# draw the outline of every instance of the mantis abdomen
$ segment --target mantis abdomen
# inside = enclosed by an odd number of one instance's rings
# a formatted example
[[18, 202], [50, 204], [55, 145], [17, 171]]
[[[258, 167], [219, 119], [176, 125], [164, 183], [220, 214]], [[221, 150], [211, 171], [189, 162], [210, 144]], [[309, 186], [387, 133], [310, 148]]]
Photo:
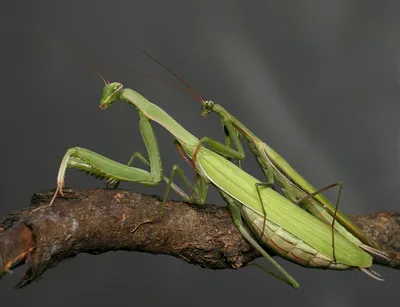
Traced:
[[341, 270], [351, 269], [354, 267], [338, 262], [335, 263], [333, 258], [319, 251], [282, 227], [267, 218], [265, 221], [265, 227], [263, 232], [264, 219], [263, 217], [251, 210], [243, 206], [241, 212], [248, 226], [261, 242], [267, 246], [271, 247], [276, 252], [285, 258], [306, 267], [321, 268]]

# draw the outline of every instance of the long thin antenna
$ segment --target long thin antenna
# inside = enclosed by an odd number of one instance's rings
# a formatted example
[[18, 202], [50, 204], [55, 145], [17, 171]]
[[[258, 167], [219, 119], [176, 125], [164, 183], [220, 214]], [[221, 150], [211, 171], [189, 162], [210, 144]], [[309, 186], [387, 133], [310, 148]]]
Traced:
[[197, 96], [198, 100], [203, 101], [205, 100], [195, 91], [193, 87], [192, 87], [187, 83], [178, 75], [170, 69], [164, 65], [157, 59], [153, 56], [148, 53], [142, 49], [139, 50], [142, 52], [150, 58], [157, 63], [162, 67], [169, 72], [174, 76], [183, 84], [196, 96]]
[[105, 84], [106, 85], [110, 83], [107, 79], [103, 77], [101, 73], [98, 71], [90, 64], [82, 58], [79, 57], [79, 60], [85, 64], [87, 66], [101, 78]]
[[141, 74], [146, 77], [151, 78], [158, 81], [173, 87], [189, 95], [199, 101], [202, 102], [201, 98], [200, 98], [195, 94], [191, 91], [188, 91], [188, 90], [177, 85], [162, 79], [149, 74], [142, 72], [138, 72]]

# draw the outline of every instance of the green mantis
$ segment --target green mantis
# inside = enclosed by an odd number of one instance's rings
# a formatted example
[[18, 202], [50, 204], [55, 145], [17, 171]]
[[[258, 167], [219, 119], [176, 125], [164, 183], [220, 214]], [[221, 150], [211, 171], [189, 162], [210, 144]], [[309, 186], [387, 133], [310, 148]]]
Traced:
[[[178, 79], [189, 90], [186, 90], [164, 81], [150, 76], [153, 78], [171, 85], [187, 93], [202, 103], [202, 108], [201, 116], [206, 117], [211, 111], [220, 117], [225, 134], [225, 142], [227, 146], [232, 147], [232, 140], [237, 149], [235, 154], [240, 157], [239, 161], [245, 158], [245, 154], [241, 143], [240, 136], [244, 139], [248, 145], [265, 175], [268, 181], [262, 184], [266, 186], [271, 186], [276, 182], [289, 200], [296, 204], [300, 204], [304, 209], [325, 222], [330, 225], [349, 240], [363, 249], [375, 255], [382, 257], [387, 257], [386, 253], [377, 249], [378, 247], [364, 234], [343, 214], [337, 210], [342, 189], [342, 183], [338, 182], [330, 185], [319, 190], [315, 188], [302, 176], [281, 156], [269, 146], [254, 134], [241, 122], [220, 105], [210, 101], [206, 101], [188, 84], [180, 77], [147, 52], [140, 50], [145, 54]], [[339, 190], [336, 207], [322, 194], [322, 192], [335, 186], [339, 186]], [[334, 259], [335, 259], [334, 232], [332, 232], [332, 246]]]
[[[164, 178], [158, 145], [150, 120], [158, 123], [170, 132], [175, 139], [175, 143], [197, 172], [193, 187], [179, 166], [175, 165], [171, 173], [163, 203], [164, 206], [170, 187], [174, 188], [188, 202], [199, 204], [205, 203], [209, 184], [213, 184], [228, 203], [235, 224], [242, 235], [268, 260], [275, 266], [279, 273], [270, 273], [295, 288], [299, 287], [298, 282], [285, 271], [260, 245], [251, 235], [243, 225], [243, 219], [260, 241], [282, 256], [301, 265], [308, 267], [343, 270], [356, 268], [378, 279], [378, 275], [371, 270], [372, 257], [367, 253], [340, 234], [335, 231], [335, 260], [331, 246], [331, 230], [330, 226], [300, 208], [268, 186], [264, 187], [261, 182], [225, 158], [237, 159], [242, 157], [229, 146], [207, 137], [200, 140], [191, 134], [163, 110], [132, 89], [125, 88], [120, 82], [105, 83], [99, 107], [106, 109], [117, 100], [122, 100], [136, 107], [139, 117], [139, 126], [148, 154], [148, 160], [140, 153], [134, 153], [130, 162], [136, 157], [150, 166], [150, 171], [122, 164], [83, 148], [75, 147], [68, 150], [64, 156], [59, 169], [57, 180], [57, 190], [50, 204], [52, 204], [58, 192], [62, 194], [66, 169], [70, 167], [76, 168], [94, 175], [104, 177], [112, 184], [119, 181], [136, 182], [151, 186], [159, 184]], [[189, 197], [172, 182], [175, 175], [180, 176], [193, 193]], [[208, 146], [214, 150], [207, 149], [204, 145]]]

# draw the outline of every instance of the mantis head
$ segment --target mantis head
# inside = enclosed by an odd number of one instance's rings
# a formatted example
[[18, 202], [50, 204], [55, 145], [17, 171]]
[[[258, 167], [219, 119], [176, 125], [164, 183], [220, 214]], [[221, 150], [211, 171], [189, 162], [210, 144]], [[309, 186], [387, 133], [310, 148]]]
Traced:
[[211, 112], [213, 108], [215, 103], [212, 101], [205, 101], [203, 100], [202, 102], [203, 106], [201, 114], [202, 117], [205, 117]]
[[100, 104], [100, 108], [105, 109], [112, 103], [116, 100], [119, 99], [120, 94], [123, 89], [123, 84], [118, 82], [114, 82], [112, 83], [108, 83], [104, 86], [101, 98]]

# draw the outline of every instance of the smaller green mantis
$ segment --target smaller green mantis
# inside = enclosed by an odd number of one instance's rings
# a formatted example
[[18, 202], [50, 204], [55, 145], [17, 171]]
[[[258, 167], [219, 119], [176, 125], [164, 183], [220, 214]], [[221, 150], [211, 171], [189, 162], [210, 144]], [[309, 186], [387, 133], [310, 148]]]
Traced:
[[[225, 134], [225, 142], [228, 147], [232, 147], [231, 139], [237, 148], [236, 152], [239, 162], [246, 157], [240, 139], [241, 136], [247, 143], [257, 160], [267, 179], [262, 185], [267, 186], [272, 186], [275, 181], [282, 190], [288, 199], [294, 203], [299, 204], [306, 210], [332, 227], [332, 240], [333, 258], [335, 259], [335, 240], [333, 228], [335, 229], [349, 240], [366, 251], [379, 257], [388, 258], [386, 253], [378, 249], [379, 247], [373, 242], [355, 225], [343, 214], [338, 210], [338, 206], [342, 189], [342, 182], [337, 182], [332, 184], [319, 190], [315, 188], [302, 176], [280, 155], [254, 134], [241, 122], [220, 105], [213, 102], [204, 100], [193, 88], [174, 72], [154, 57], [142, 49], [141, 51], [165, 69], [181, 82], [188, 90], [184, 89], [165, 81], [146, 74], [145, 75], [175, 87], [197, 99], [202, 105], [203, 109], [201, 114], [204, 118], [211, 112], [216, 113], [220, 118]], [[321, 193], [335, 186], [339, 186], [339, 191], [336, 205], [334, 205]]]

